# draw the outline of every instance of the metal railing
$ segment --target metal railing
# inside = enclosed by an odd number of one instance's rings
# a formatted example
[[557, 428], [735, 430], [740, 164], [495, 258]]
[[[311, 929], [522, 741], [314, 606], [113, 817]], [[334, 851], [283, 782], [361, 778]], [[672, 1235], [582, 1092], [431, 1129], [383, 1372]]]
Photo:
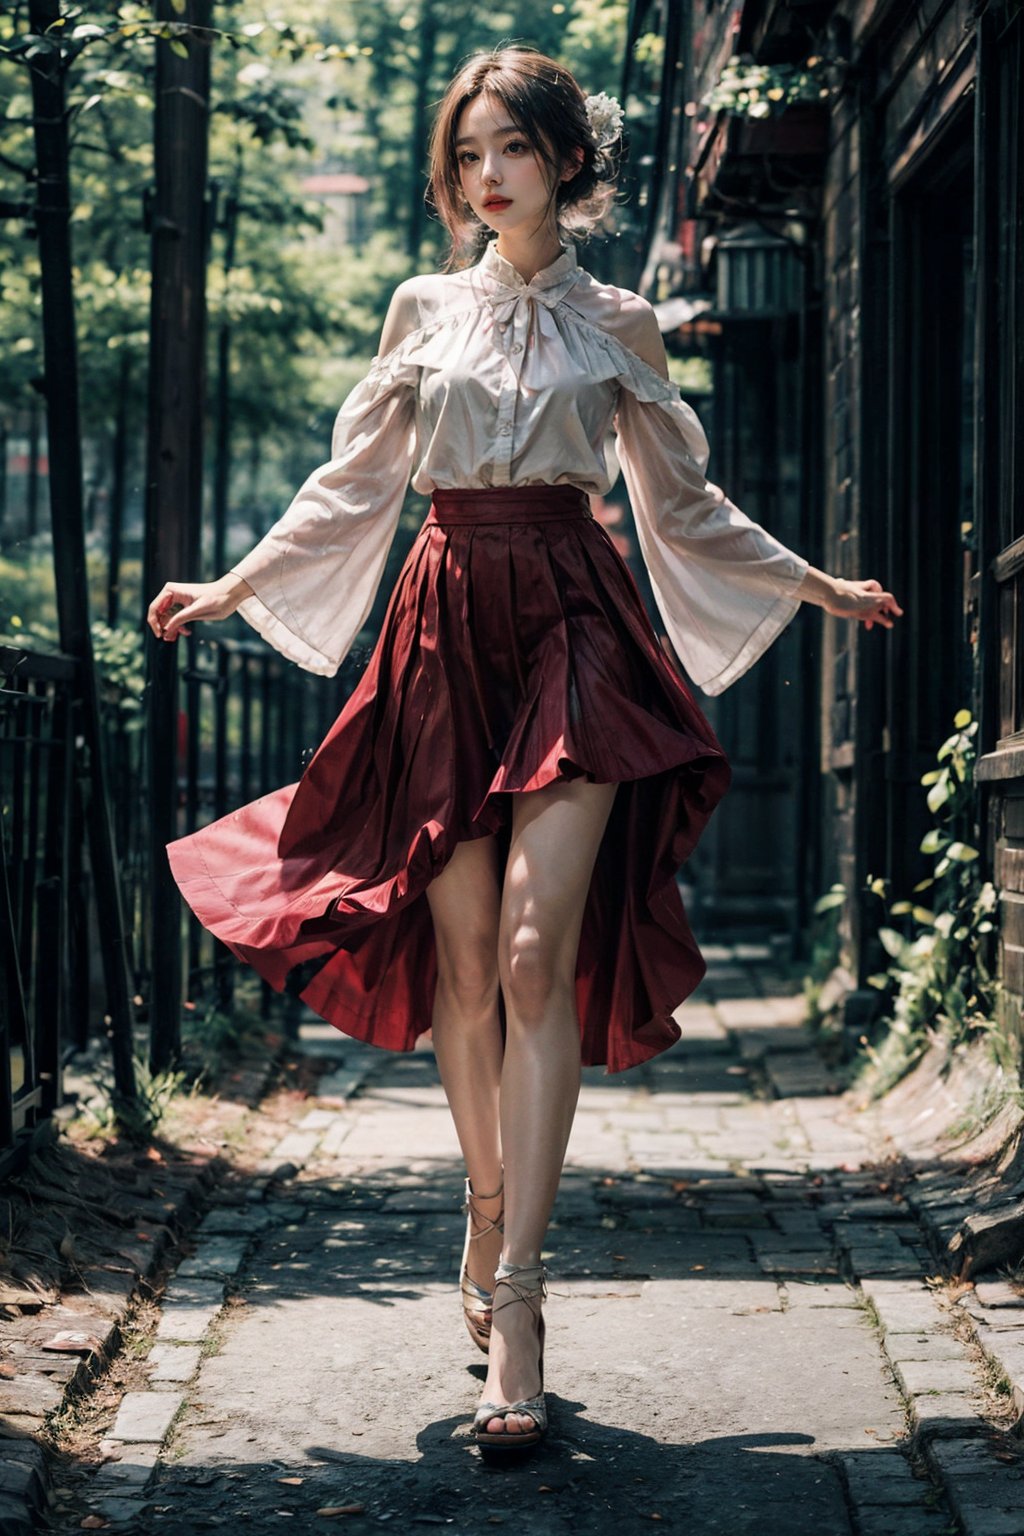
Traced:
[[0, 944], [3, 976], [0, 982], [0, 1149], [10, 1146], [18, 1132], [55, 1108], [60, 1098], [60, 1066], [64, 1042], [73, 1032], [70, 1002], [80, 978], [82, 913], [74, 877], [78, 863], [72, 851], [81, 847], [80, 780], [75, 772], [75, 662], [67, 658], [36, 655], [0, 645]]
[[[92, 785], [76, 722], [77, 660], [0, 645], [0, 1172], [21, 1133], [60, 1105], [62, 1062], [104, 1029], [101, 972], [93, 952], [95, 927], [83, 813]], [[284, 660], [262, 643], [192, 635], [182, 644], [177, 748], [179, 836], [300, 777], [305, 765], [352, 690], [366, 659], [366, 649], [353, 650], [335, 679], [312, 676]], [[105, 752], [135, 1000], [144, 1021], [153, 984], [150, 922], [146, 742], [139, 702], [106, 687], [103, 709]], [[240, 962], [196, 921], [182, 901], [182, 953], [189, 999], [208, 999], [220, 1008], [231, 1008]], [[261, 1006], [268, 1013], [276, 996], [264, 982]], [[286, 994], [279, 1001], [286, 1020], [292, 1003]]]
[[[183, 705], [179, 733], [180, 835], [184, 835], [244, 804], [300, 778], [305, 766], [352, 690], [365, 661], [365, 651], [352, 652], [334, 679], [314, 676], [288, 663], [262, 643], [199, 639], [190, 635], [181, 676]], [[189, 997], [212, 995], [219, 1007], [231, 1008], [238, 962], [227, 948], [212, 936], [188, 913], [187, 970]], [[261, 985], [265, 1012], [275, 994], [265, 982]]]

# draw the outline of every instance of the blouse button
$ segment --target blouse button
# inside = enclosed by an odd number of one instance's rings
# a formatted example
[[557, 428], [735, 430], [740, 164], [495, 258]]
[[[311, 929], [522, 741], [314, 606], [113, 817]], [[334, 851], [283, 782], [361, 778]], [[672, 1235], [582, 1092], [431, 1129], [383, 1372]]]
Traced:
[[510, 423], [504, 423], [498, 429], [500, 434], [505, 435], [509, 434], [512, 430], [512, 427]]
[[522, 344], [516, 342], [510, 349], [513, 354], [517, 354], [522, 352], [523, 348]]

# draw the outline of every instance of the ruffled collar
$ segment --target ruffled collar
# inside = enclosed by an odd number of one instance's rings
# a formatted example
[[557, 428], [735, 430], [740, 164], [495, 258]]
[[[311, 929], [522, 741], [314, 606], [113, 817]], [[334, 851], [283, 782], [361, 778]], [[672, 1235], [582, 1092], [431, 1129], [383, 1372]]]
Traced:
[[571, 242], [564, 245], [560, 255], [550, 264], [536, 273], [528, 284], [514, 265], [498, 253], [495, 241], [489, 241], [478, 265], [480, 270], [504, 286], [518, 290], [542, 292], [564, 283], [567, 278], [574, 282], [580, 273], [575, 245]]

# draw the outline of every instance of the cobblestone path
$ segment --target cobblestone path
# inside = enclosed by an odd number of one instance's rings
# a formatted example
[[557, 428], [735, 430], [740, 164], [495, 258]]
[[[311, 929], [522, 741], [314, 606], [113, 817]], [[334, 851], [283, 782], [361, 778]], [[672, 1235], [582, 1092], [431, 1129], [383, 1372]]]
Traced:
[[[339, 1066], [304, 1106], [271, 1161], [296, 1169], [211, 1208], [196, 1251], [169, 1288], [153, 1353], [150, 1390], [124, 1399], [93, 1507], [126, 1530], [189, 1534], [222, 1527], [257, 1532], [445, 1528], [465, 1536], [500, 1527], [530, 1535], [646, 1531], [659, 1525], [703, 1536], [934, 1536], [959, 1530], [912, 1429], [928, 1411], [949, 1412], [948, 1393], [975, 1390], [960, 1344], [937, 1333], [923, 1276], [932, 1264], [917, 1224], [889, 1192], [871, 1119], [837, 1098], [799, 1020], [800, 998], [752, 995], [751, 972], [725, 957], [683, 1012], [684, 1042], [648, 1066], [617, 1077], [588, 1069], [550, 1237], [546, 1365], [551, 1437], [533, 1456], [499, 1470], [481, 1460], [467, 1433], [485, 1369], [462, 1324], [457, 1291], [463, 1169], [430, 1049], [404, 1056], [367, 1050], [328, 1032]], [[991, 1519], [967, 1530], [988, 1536], [1021, 1529]], [[870, 1296], [886, 1299], [889, 1355]], [[894, 1370], [892, 1341], [903, 1327], [907, 1366]], [[312, 1050], [324, 1048], [325, 1029], [309, 1028]], [[240, 1304], [221, 1308], [225, 1281]]]

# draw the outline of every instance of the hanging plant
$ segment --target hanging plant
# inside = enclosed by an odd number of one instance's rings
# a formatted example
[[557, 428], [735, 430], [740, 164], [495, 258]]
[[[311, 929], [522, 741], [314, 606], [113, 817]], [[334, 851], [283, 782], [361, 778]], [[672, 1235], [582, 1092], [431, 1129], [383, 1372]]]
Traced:
[[793, 104], [815, 102], [829, 98], [833, 89], [828, 76], [829, 62], [816, 55], [799, 64], [757, 64], [733, 54], [728, 60], [715, 84], [700, 100], [713, 111], [723, 110], [731, 114], [758, 119], [780, 114]]

